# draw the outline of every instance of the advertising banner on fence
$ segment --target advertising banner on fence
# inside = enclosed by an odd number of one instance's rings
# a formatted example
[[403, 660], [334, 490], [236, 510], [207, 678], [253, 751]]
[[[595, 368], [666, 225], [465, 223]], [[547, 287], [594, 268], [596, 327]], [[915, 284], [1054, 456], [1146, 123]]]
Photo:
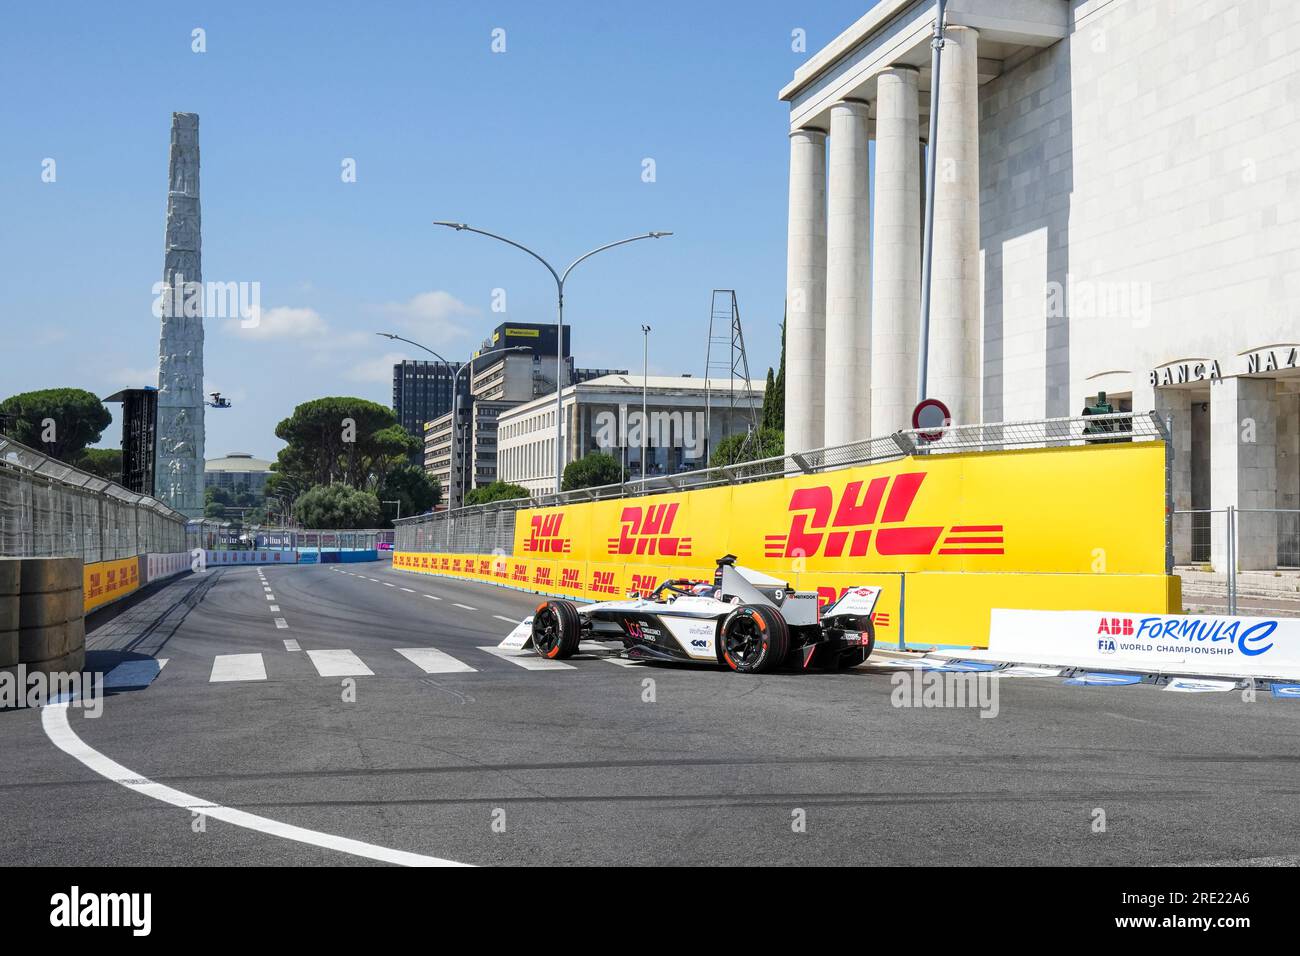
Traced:
[[[514, 552], [519, 558], [710, 567], [721, 554], [736, 554], [742, 564], [774, 573], [961, 571], [991, 572], [1163, 574], [1165, 557], [1165, 449], [1157, 442], [924, 456], [818, 474], [640, 498], [600, 501], [519, 512]], [[1125, 494], [1106, 496], [1105, 507], [1093, 507], [1101, 487], [1123, 488]]]
[[173, 553], [151, 553], [146, 556], [146, 583], [163, 579], [190, 570], [192, 558], [189, 552], [177, 552]]
[[205, 555], [206, 565], [214, 566], [264, 564], [293, 564], [298, 562], [298, 552], [274, 550], [244, 551], [208, 550]]
[[84, 611], [88, 612], [136, 590], [140, 585], [140, 560], [137, 556], [118, 560], [88, 563], [83, 565], [83, 599]]
[[991, 613], [989, 653], [997, 658], [1031, 663], [1072, 665], [1148, 672], [1291, 678], [1300, 677], [1300, 619], [1191, 615], [1135, 614], [1131, 612], [1010, 610], [994, 609]]

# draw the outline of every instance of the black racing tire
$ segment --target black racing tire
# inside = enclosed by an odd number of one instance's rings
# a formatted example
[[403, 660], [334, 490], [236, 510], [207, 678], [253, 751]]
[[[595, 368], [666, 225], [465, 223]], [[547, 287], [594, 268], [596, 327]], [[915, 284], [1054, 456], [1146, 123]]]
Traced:
[[560, 659], [572, 657], [578, 650], [581, 634], [581, 623], [576, 606], [570, 601], [559, 599], [545, 601], [536, 608], [532, 625], [532, 638], [534, 650], [539, 656], [549, 659]]
[[787, 623], [776, 609], [763, 605], [741, 605], [725, 619], [720, 630], [720, 639], [723, 662], [734, 671], [741, 673], [759, 673], [769, 671], [781, 666], [789, 650], [790, 638]]
[[874, 649], [875, 638], [873, 622], [868, 618], [847, 617], [836, 621], [837, 625], [843, 627], [847, 630], [857, 630], [866, 635], [867, 643], [860, 647], [850, 649], [839, 654], [834, 666], [838, 670], [845, 670], [858, 666], [866, 661]]

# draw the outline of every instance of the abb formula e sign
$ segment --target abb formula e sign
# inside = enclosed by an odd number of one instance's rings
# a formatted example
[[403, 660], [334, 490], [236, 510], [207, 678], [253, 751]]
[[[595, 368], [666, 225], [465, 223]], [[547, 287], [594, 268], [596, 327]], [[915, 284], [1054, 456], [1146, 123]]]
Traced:
[[[515, 556], [613, 564], [636, 563], [711, 569], [714, 558], [731, 553], [751, 567], [771, 573], [961, 571], [1094, 573], [1098, 553], [1104, 554], [1108, 574], [1165, 574], [1165, 450], [1159, 441], [1105, 445], [911, 457], [885, 463], [689, 491], [520, 511], [513, 551]], [[1083, 507], [1099, 485], [1126, 489], [1103, 509]]]
[[1285, 678], [1300, 677], [1300, 619], [1285, 619], [1199, 615], [1138, 614], [1130, 612], [1009, 610], [995, 608], [991, 613], [989, 652], [999, 658], [1025, 662], [1135, 670], [1151, 673], [1172, 673]]

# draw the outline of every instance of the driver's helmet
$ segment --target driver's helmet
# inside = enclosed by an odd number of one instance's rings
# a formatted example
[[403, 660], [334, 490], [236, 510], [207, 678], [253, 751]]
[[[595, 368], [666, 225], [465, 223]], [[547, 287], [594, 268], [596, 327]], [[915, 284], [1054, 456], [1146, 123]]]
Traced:
[[697, 581], [692, 584], [690, 591], [692, 595], [699, 596], [713, 596], [716, 588], [712, 582], [708, 581]]

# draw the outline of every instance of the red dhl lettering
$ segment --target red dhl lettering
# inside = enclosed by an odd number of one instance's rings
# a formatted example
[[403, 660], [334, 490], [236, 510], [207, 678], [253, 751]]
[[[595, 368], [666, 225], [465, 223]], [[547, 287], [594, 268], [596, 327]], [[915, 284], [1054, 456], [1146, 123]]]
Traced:
[[530, 518], [530, 529], [529, 536], [524, 543], [524, 551], [530, 553], [569, 553], [572, 547], [570, 539], [560, 537], [559, 531], [565, 515], [561, 512], [543, 515], [535, 515]]
[[676, 502], [654, 505], [625, 507], [620, 514], [620, 535], [608, 539], [607, 550], [609, 554], [626, 555], [658, 555], [685, 557], [692, 556], [691, 537], [670, 534], [680, 505]]
[[615, 573], [611, 571], [607, 572], [603, 571], [593, 571], [590, 589], [593, 593], [602, 594], [617, 594], [617, 589], [615, 582]]
[[581, 576], [580, 569], [576, 568], [562, 568], [561, 575], [560, 587], [566, 589], [581, 590]]
[[884, 556], [933, 554], [938, 544], [938, 554], [1005, 554], [1001, 525], [954, 526], [945, 537], [944, 526], [899, 526], [905, 521], [927, 474], [915, 472], [847, 483], [837, 502], [834, 490], [828, 485], [793, 490], [787, 509], [792, 514], [786, 534], [765, 535], [764, 553], [767, 558], [836, 557], [862, 557], [870, 554], [874, 532], [874, 553]]

